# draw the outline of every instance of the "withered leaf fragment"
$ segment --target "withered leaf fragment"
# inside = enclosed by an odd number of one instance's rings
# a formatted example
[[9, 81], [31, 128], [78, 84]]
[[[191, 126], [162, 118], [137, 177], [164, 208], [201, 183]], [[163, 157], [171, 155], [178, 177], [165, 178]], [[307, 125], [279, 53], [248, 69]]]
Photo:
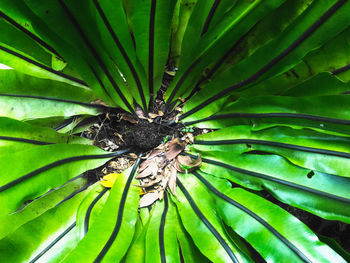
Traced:
[[173, 195], [177, 196], [176, 195], [176, 186], [177, 172], [175, 167], [173, 166], [171, 166], [169, 175], [168, 180], [168, 186]]
[[183, 156], [184, 155], [178, 155], [176, 159], [176, 164], [175, 166], [178, 171], [182, 173], [187, 171], [188, 172], [192, 171], [196, 168], [201, 166], [202, 162], [201, 156], [199, 154], [197, 158], [198, 159], [191, 158], [191, 157], [187, 155]]
[[134, 117], [129, 114], [123, 114], [121, 117], [121, 119], [129, 122], [133, 124], [137, 124], [138, 122], [138, 120], [135, 120]]
[[168, 149], [165, 154], [167, 159], [170, 161], [174, 159], [177, 156], [183, 151], [185, 147], [185, 143], [180, 141], [178, 138], [176, 138], [168, 142]]
[[139, 179], [147, 177], [151, 175], [156, 176], [158, 171], [158, 166], [156, 162], [150, 162], [148, 166], [143, 170], [142, 171], [142, 172], [137, 175], [136, 178]]
[[140, 198], [139, 204], [139, 208], [141, 208], [149, 206], [155, 202], [157, 199], [158, 201], [159, 196], [158, 192], [151, 192], [144, 195]]

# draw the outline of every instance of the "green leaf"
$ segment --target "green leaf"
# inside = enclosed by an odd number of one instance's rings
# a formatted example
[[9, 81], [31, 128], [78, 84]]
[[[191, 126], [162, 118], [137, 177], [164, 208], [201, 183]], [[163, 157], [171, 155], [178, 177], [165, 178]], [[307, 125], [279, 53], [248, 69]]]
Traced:
[[[340, 256], [331, 249], [320, 242], [310, 229], [301, 222], [279, 207], [267, 201], [260, 197], [240, 188], [232, 188], [231, 184], [226, 180], [222, 180], [206, 174], [194, 172], [193, 175], [198, 179], [192, 181], [198, 184], [203, 183], [215, 196], [218, 212], [227, 225], [228, 225], [254, 247], [266, 260], [299, 262], [345, 262]], [[280, 248], [276, 251], [276, 247]]]
[[209, 150], [222, 151], [232, 150], [236, 152], [262, 151], [266, 153], [273, 153], [284, 157], [292, 163], [298, 166], [325, 173], [349, 177], [348, 171], [350, 169], [348, 160], [350, 156], [348, 153], [350, 149], [350, 139], [347, 137], [329, 135], [306, 129], [294, 129], [287, 127], [275, 127], [259, 130], [254, 130], [248, 126], [233, 126], [218, 131], [214, 133], [206, 134], [197, 137], [195, 143], [201, 151]]
[[96, 220], [96, 219], [100, 214], [105, 204], [110, 192], [107, 188], [104, 187], [98, 182], [84, 199], [81, 203], [78, 209], [77, 214], [77, 229], [79, 236], [81, 239], [85, 236], [89, 229]]
[[148, 81], [149, 94], [152, 99], [156, 96], [157, 92], [161, 86], [164, 71], [169, 53], [170, 31], [173, 13], [177, 0], [163, 1], [158, 1], [154, 0], [145, 2], [132, 0], [133, 1], [126, 1], [126, 4], [133, 34], [134, 34], [137, 55], [147, 75]]
[[175, 225], [176, 229], [176, 233], [179, 245], [181, 249], [183, 258], [185, 262], [206, 262], [206, 263], [210, 262], [199, 250], [192, 239], [188, 232], [186, 231], [180, 218], [180, 216], [174, 202], [172, 201], [173, 202], [169, 202], [171, 210], [172, 209], [176, 209], [175, 218], [176, 216], [176, 223]]
[[28, 150], [3, 156], [0, 160], [0, 174], [2, 175], [0, 179], [0, 198], [2, 205], [0, 211], [0, 215], [5, 215], [15, 211], [26, 201], [31, 200], [45, 193], [49, 190], [63, 184], [72, 178], [88, 170], [99, 166], [103, 164], [108, 160], [118, 155], [119, 152], [108, 154], [96, 147], [85, 145], [74, 145], [56, 144], [54, 145], [48, 145], [32, 148]]
[[294, 97], [270, 96], [266, 96], [250, 98], [242, 98], [236, 101], [227, 104], [223, 110], [211, 116], [201, 119], [197, 119], [193, 116], [189, 117], [189, 121], [185, 125], [194, 125], [201, 128], [223, 128], [229, 126], [244, 124], [252, 126], [252, 129], [257, 130], [280, 125], [298, 128], [309, 127], [321, 132], [329, 132], [341, 134], [349, 134], [350, 131], [348, 127], [349, 121], [349, 116], [346, 105], [350, 104], [349, 97], [345, 95], [332, 95], [330, 96]]
[[339, 220], [345, 222], [350, 222], [349, 215], [350, 196], [348, 190], [350, 182], [349, 178], [315, 172], [302, 168], [293, 165], [280, 156], [273, 155], [247, 154], [240, 155], [233, 151], [212, 151], [206, 156], [209, 158], [202, 158], [201, 171], [223, 178], [227, 179], [246, 188], [259, 191], [265, 189], [278, 199], [284, 202], [315, 214], [326, 219], [333, 220]]
[[8, 154], [9, 150], [13, 153], [22, 150], [28, 149], [37, 145], [46, 145], [54, 143], [92, 144], [92, 142], [86, 139], [80, 137], [74, 136], [70, 136], [66, 134], [61, 134], [51, 129], [47, 128], [43, 128], [25, 123], [23, 122], [4, 117], [0, 117], [0, 143], [0, 155]]
[[54, 208], [57, 205], [63, 200], [71, 196], [72, 193], [86, 185], [86, 179], [81, 177], [77, 177], [71, 181], [61, 187], [59, 187], [37, 199], [34, 200], [19, 211], [6, 216], [2, 216], [0, 220], [1, 221], [0, 230], [0, 240], [16, 230], [23, 225], [30, 221], [31, 221], [40, 216], [50, 209]]
[[68, 255], [64, 262], [75, 262], [79, 261], [94, 262], [99, 262], [103, 261], [110, 262], [120, 261], [126, 253], [132, 241], [137, 217], [139, 194], [139, 189], [131, 185], [137, 183], [133, 180], [140, 158], [132, 169], [128, 169], [118, 176], [104, 207], [102, 211], [83, 239], [79, 243], [77, 247]]
[[[51, 59], [52, 55], [44, 50], [41, 45], [37, 42], [29, 35], [24, 33], [24, 29], [14, 21], [5, 15], [3, 14], [0, 20], [0, 30], [2, 33], [0, 37], [0, 43], [5, 44], [3, 45], [9, 46], [18, 51], [24, 54], [29, 57], [34, 59], [46, 66], [50, 66]], [[16, 29], [15, 24], [17, 27]]]
[[[53, 208], [47, 211], [35, 219], [23, 225], [14, 232], [0, 241], [0, 254], [1, 258], [6, 258], [11, 262], [33, 262], [40, 258], [48, 257], [44, 262], [49, 262], [58, 258], [64, 257], [76, 244], [78, 240], [77, 239], [75, 227], [75, 214], [79, 204], [88, 191], [83, 191], [60, 205]], [[59, 249], [54, 245], [61, 240], [60, 249]]]
[[[221, 22], [220, 26], [215, 27], [215, 30], [209, 32], [203, 36], [200, 42], [196, 39], [197, 33], [192, 35], [193, 30], [199, 31], [194, 25], [205, 24], [205, 18], [200, 17], [209, 15], [210, 9], [204, 5], [205, 9], [199, 5], [202, 1], [196, 5], [192, 15], [194, 23], [193, 28], [189, 24], [187, 27], [188, 33], [185, 33], [184, 42], [186, 38], [186, 34], [189, 38], [190, 47], [187, 52], [182, 51], [182, 55], [180, 67], [173, 82], [167, 91], [166, 98], [168, 104], [180, 96], [188, 96], [201, 78], [201, 74], [206, 68], [208, 64], [214, 64], [220, 61], [240, 38], [244, 36], [260, 19], [282, 4], [283, 0], [278, 0], [274, 1], [255, 1], [255, 3], [239, 6], [238, 16], [233, 19], [229, 16], [227, 16], [228, 23]], [[219, 91], [217, 87], [215, 91]], [[194, 14], [198, 11], [197, 15]]]
[[26, 75], [14, 70], [0, 70], [0, 93], [7, 94], [28, 95], [55, 98], [89, 103], [97, 99], [96, 95], [94, 94], [92, 90], [86, 87], [80, 86], [75, 86], [60, 82], [46, 79], [41, 79]]
[[48, 98], [39, 96], [23, 95], [0, 94], [0, 116], [2, 116], [24, 121], [43, 118], [63, 116], [64, 117], [68, 117], [76, 115], [97, 115], [102, 112], [104, 108], [103, 106], [83, 103], [67, 100]]
[[179, 251], [176, 234], [176, 219], [174, 207], [170, 206], [167, 194], [165, 193], [163, 201], [156, 203], [152, 209], [152, 214], [148, 226], [145, 241], [145, 262], [180, 262]]
[[[186, 186], [189, 190], [187, 190], [180, 180], [176, 184], [180, 190], [177, 191], [178, 200], [176, 203], [180, 216], [185, 228], [192, 238], [195, 244], [201, 252], [204, 255], [213, 262], [246, 262], [245, 257], [227, 235], [225, 231], [222, 223], [213, 210], [214, 202], [208, 191], [200, 189], [194, 185], [190, 185], [186, 180]], [[181, 180], [185, 180], [187, 177], [183, 176]]]
[[185, 105], [183, 109], [184, 113], [181, 117], [182, 119], [194, 114], [198, 118], [202, 118], [217, 112], [222, 106], [225, 100], [219, 101], [218, 100], [235, 91], [245, 89], [250, 87], [257, 81], [261, 81], [275, 75], [280, 74], [290, 69], [295, 65], [311, 50], [319, 47], [324, 43], [344, 30], [350, 23], [345, 15], [350, 6], [347, 1], [316, 1], [304, 11], [302, 16], [288, 27], [275, 39], [258, 50], [252, 55], [243, 60], [234, 67], [214, 79], [199, 92], [191, 98], [191, 102]]
[[[141, 263], [145, 262], [145, 240], [147, 231], [149, 224], [150, 221], [148, 220], [144, 222], [143, 221], [139, 215], [136, 225], [136, 230], [134, 236], [134, 238], [127, 253], [124, 258], [123, 262], [128, 263], [140, 262]], [[142, 228], [137, 231], [138, 229], [137, 230], [138, 225], [142, 225]], [[147, 208], [140, 209], [148, 212], [148, 208]], [[141, 210], [140, 214], [142, 214]]]

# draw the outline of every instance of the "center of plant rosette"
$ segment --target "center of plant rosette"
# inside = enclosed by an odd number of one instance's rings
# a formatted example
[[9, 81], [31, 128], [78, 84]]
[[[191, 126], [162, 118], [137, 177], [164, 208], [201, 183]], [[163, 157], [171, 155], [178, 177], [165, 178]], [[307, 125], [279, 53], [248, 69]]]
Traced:
[[[119, 173], [133, 164], [135, 159], [139, 152], [144, 152], [140, 166], [136, 177], [139, 181], [139, 184], [135, 186], [140, 188], [140, 208], [152, 205], [155, 201], [163, 199], [165, 191], [169, 190], [172, 194], [176, 195], [176, 188], [177, 172], [186, 173], [191, 171], [201, 165], [201, 155], [194, 159], [187, 155], [182, 155], [188, 144], [192, 144], [194, 139], [193, 133], [196, 132], [191, 128], [186, 128], [176, 122], [176, 115], [166, 116], [160, 110], [156, 113], [145, 114], [142, 110], [138, 110], [136, 116], [126, 113], [121, 112], [117, 113], [110, 113], [99, 117], [98, 121], [81, 135], [94, 140], [94, 144], [107, 151], [113, 152], [125, 148], [131, 147], [132, 151], [129, 155], [123, 156], [109, 162], [102, 169], [97, 178], [102, 178], [101, 184], [109, 188], [113, 186], [115, 180]], [[171, 120], [173, 125], [168, 125]], [[196, 131], [201, 133], [204, 131]]]

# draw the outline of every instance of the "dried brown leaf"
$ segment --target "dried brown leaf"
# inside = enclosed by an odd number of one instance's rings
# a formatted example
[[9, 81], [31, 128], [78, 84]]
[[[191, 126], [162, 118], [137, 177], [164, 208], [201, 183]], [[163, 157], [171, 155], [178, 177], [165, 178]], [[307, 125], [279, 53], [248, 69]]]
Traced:
[[149, 113], [149, 117], [153, 119], [160, 116], [161, 115], [159, 115], [155, 113]]
[[176, 186], [177, 172], [174, 166], [171, 166], [170, 173], [168, 179], [168, 186], [173, 195], [177, 196], [176, 195]]
[[108, 107], [108, 105], [100, 99], [98, 99], [94, 101], [93, 100], [92, 104], [102, 105]]
[[151, 152], [145, 161], [144, 161], [140, 164], [139, 171], [140, 172], [149, 166], [150, 164], [151, 163], [155, 161], [155, 158], [156, 156], [161, 154], [162, 152], [159, 150], [155, 150]]
[[[198, 167], [200, 167], [202, 163], [202, 159], [200, 155], [198, 155], [197, 159], [191, 158], [190, 156], [186, 155], [185, 156], [179, 155], [176, 159], [175, 168], [180, 172], [191, 171]], [[188, 169], [184, 169], [184, 167], [186, 168]]]
[[159, 199], [159, 195], [158, 192], [150, 192], [152, 193], [148, 193], [141, 197], [139, 203], [139, 208], [141, 208], [146, 207], [152, 205], [155, 201]]
[[147, 188], [153, 186], [158, 183], [163, 179], [159, 177], [160, 178], [155, 178], [154, 180], [150, 180], [150, 181], [151, 182], [147, 183], [141, 185], [137, 185], [142, 188]]
[[147, 117], [143, 110], [140, 106], [136, 105], [135, 106], [135, 112], [138, 118], [144, 119], [147, 118]]
[[134, 119], [134, 117], [129, 114], [122, 114], [121, 117], [121, 119], [129, 122], [133, 124], [137, 124], [138, 122], [138, 120]]
[[168, 142], [168, 150], [165, 154], [166, 158], [170, 161], [174, 159], [177, 156], [183, 151], [185, 147], [185, 143], [181, 142], [180, 141], [178, 138], [176, 138]]
[[157, 175], [158, 169], [157, 163], [154, 161], [152, 162], [140, 173], [135, 177], [138, 179], [148, 177], [148, 176], [153, 175], [153, 176]]

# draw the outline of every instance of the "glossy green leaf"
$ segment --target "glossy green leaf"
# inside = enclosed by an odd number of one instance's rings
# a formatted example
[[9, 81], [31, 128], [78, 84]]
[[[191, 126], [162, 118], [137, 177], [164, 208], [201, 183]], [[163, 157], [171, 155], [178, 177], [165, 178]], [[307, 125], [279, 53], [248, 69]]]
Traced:
[[[124, 258], [123, 262], [128, 263], [140, 262], [141, 263], [145, 262], [145, 240], [147, 231], [149, 224], [150, 221], [148, 220], [144, 222], [141, 218], [141, 216], [139, 216], [136, 225], [136, 230], [134, 236], [134, 238], [127, 253]], [[142, 224], [142, 228], [137, 231], [137, 228], [138, 224], [141, 227]], [[148, 212], [148, 208], [143, 208], [144, 212], [146, 209]], [[139, 213], [142, 214], [142, 212]]]
[[2, 33], [0, 39], [0, 43], [4, 44], [13, 48], [20, 52], [25, 54], [30, 57], [35, 59], [45, 65], [50, 67], [52, 55], [44, 50], [42, 46], [31, 37], [30, 35], [26, 34], [23, 28], [9, 17], [3, 14], [0, 20], [0, 30]]
[[132, 241], [136, 223], [139, 197], [139, 189], [130, 183], [136, 183], [133, 178], [135, 174], [139, 161], [132, 168], [127, 170], [118, 176], [104, 207], [102, 211], [83, 239], [79, 243], [77, 247], [67, 257], [63, 262], [75, 262], [79, 261], [96, 262], [113, 262], [120, 261], [126, 253]]
[[177, 223], [175, 225], [176, 229], [176, 233], [179, 245], [181, 249], [183, 258], [185, 262], [206, 262], [206, 263], [210, 262], [200, 251], [195, 244], [193, 240], [189, 234], [185, 229], [181, 220], [177, 209], [173, 201], [169, 202], [171, 210], [172, 209], [176, 209], [177, 214], [176, 212], [175, 214]]
[[90, 192], [84, 199], [81, 203], [78, 209], [76, 222], [77, 224], [77, 229], [79, 236], [81, 239], [85, 236], [89, 229], [96, 220], [96, 219], [100, 214], [110, 193], [107, 188], [104, 188], [98, 181]]
[[162, 202], [157, 202], [152, 209], [152, 213], [148, 227], [145, 240], [145, 262], [180, 262], [179, 251], [177, 240], [175, 227], [177, 218], [176, 219], [174, 207], [169, 206], [169, 199], [166, 194]]
[[57, 81], [41, 79], [26, 75], [14, 70], [0, 70], [0, 93], [7, 94], [28, 95], [55, 98], [89, 103], [97, 99], [96, 95], [89, 88], [81, 86], [75, 86], [60, 82]]
[[175, 8], [176, 0], [164, 1], [157, 1], [155, 0], [146, 2], [142, 1], [128, 0], [126, 4], [133, 34], [134, 34], [136, 51], [137, 55], [145, 70], [148, 80], [148, 85], [150, 97], [153, 98], [156, 96], [157, 92], [161, 86], [164, 71], [169, 53], [170, 31], [172, 16]]
[[94, 146], [80, 145], [54, 144], [56, 145], [48, 145], [32, 148], [28, 150], [2, 156], [0, 161], [1, 173], [0, 184], [0, 199], [2, 204], [0, 214], [5, 215], [15, 211], [26, 201], [31, 200], [45, 193], [49, 190], [63, 184], [72, 178], [90, 169], [97, 167], [101, 165], [118, 154], [118, 152], [109, 154]]
[[[242, 98], [236, 101], [227, 104], [225, 108], [216, 114], [202, 119], [197, 119], [190, 116], [187, 125], [193, 125], [203, 128], [222, 128], [230, 126], [244, 124], [252, 126], [252, 129], [261, 129], [270, 127], [280, 125], [298, 128], [309, 127], [322, 132], [331, 132], [341, 134], [349, 134], [349, 119], [346, 106], [349, 102], [348, 96], [344, 95], [331, 95], [329, 96], [296, 97], [266, 96], [250, 98]], [[347, 84], [339, 85], [346, 90]]]
[[0, 155], [7, 154], [10, 149], [12, 153], [21, 150], [25, 150], [38, 145], [46, 145], [54, 143], [69, 143], [92, 144], [92, 142], [86, 139], [80, 137], [74, 136], [70, 136], [66, 134], [61, 134], [51, 129], [47, 128], [43, 128], [25, 123], [20, 121], [15, 120], [4, 117], [0, 117]]
[[27, 120], [44, 118], [61, 116], [66, 117], [77, 115], [97, 115], [102, 112], [103, 107], [98, 105], [88, 104], [66, 100], [55, 99], [49, 98], [45, 98], [36, 96], [0, 94], [0, 116], [7, 117], [19, 120], [25, 121]]
[[225, 231], [222, 223], [216, 214], [215, 214], [213, 209], [214, 201], [208, 192], [202, 189], [198, 189], [195, 185], [190, 185], [186, 183], [185, 187], [179, 180], [177, 184], [178, 186], [177, 195], [179, 200], [176, 203], [180, 216], [185, 228], [191, 236], [194, 242], [203, 255], [204, 255], [213, 262], [246, 262], [245, 255], [240, 252], [240, 251], [228, 236]]
[[217, 151], [222, 149], [223, 151], [232, 150], [238, 152], [247, 152], [256, 150], [281, 155], [296, 165], [316, 171], [342, 176], [349, 177], [349, 173], [348, 160], [350, 156], [348, 153], [350, 148], [350, 140], [348, 137], [334, 136], [306, 129], [294, 129], [287, 127], [276, 127], [259, 130], [254, 130], [248, 126], [234, 126], [212, 133], [203, 135], [196, 138], [195, 144], [198, 144], [201, 150], [205, 149], [205, 145], [210, 146], [205, 150], [213, 150]]
[[68, 197], [77, 190], [85, 186], [87, 182], [85, 178], [79, 177], [74, 179], [63, 186], [56, 189], [44, 195], [38, 199], [36, 199], [31, 202], [18, 212], [7, 215], [1, 217], [0, 234], [0, 239], [1, 239], [13, 232], [23, 225], [30, 221], [31, 221], [40, 216], [48, 210], [53, 208]]
[[295, 166], [282, 157], [274, 155], [244, 154], [245, 155], [236, 154], [233, 149], [230, 151], [211, 151], [206, 158], [202, 158], [203, 163], [201, 169], [204, 173], [214, 174], [219, 177], [227, 179], [235, 183], [254, 190], [261, 190], [265, 189], [278, 199], [284, 202], [315, 214], [326, 219], [333, 220], [339, 220], [345, 222], [350, 222], [349, 217], [349, 207], [350, 201], [348, 189], [350, 181], [348, 178], [316, 172]]
[[[179, 69], [173, 82], [167, 91], [166, 98], [168, 104], [180, 96], [188, 96], [196, 83], [201, 77], [202, 72], [204, 71], [208, 64], [214, 63], [214, 64], [221, 60], [237, 41], [248, 31], [253, 27], [256, 22], [283, 3], [283, 0], [278, 0], [274, 1], [255, 1], [254, 3], [240, 6], [240, 10], [239, 15], [232, 20], [228, 15], [229, 23], [224, 23], [220, 26], [215, 27], [215, 30], [211, 31], [204, 35], [200, 42], [198, 44], [196, 39], [192, 39], [192, 34], [188, 33], [191, 45], [189, 51], [196, 50], [191, 56], [184, 51], [184, 57], [187, 61], [182, 60]], [[202, 12], [198, 3], [193, 12], [193, 17], [197, 9], [200, 15]], [[186, 30], [191, 30], [190, 24]], [[204, 18], [204, 22], [202, 19], [202, 24], [206, 22]], [[195, 18], [193, 19], [196, 21], [199, 19]], [[206, 9], [208, 13], [211, 11]], [[214, 89], [220, 91], [216, 88]]]
[[[78, 241], [75, 230], [75, 215], [77, 207], [85, 195], [89, 191], [83, 191], [60, 205], [53, 208], [47, 211], [35, 219], [23, 225], [14, 232], [0, 241], [0, 256], [3, 260], [5, 258], [12, 262], [35, 262], [39, 259], [46, 256], [48, 257], [46, 263], [57, 258], [62, 258], [67, 252], [73, 248]], [[64, 242], [64, 246], [59, 250], [54, 246], [58, 240], [61, 240], [70, 233], [74, 233]]]
[[253, 55], [243, 60], [234, 67], [213, 80], [207, 85], [201, 91], [191, 98], [191, 102], [185, 105], [183, 118], [187, 117], [194, 114], [198, 118], [202, 118], [217, 112], [222, 106], [223, 101], [217, 101], [236, 90], [245, 89], [253, 85], [254, 82], [263, 80], [275, 75], [280, 74], [288, 70], [298, 63], [309, 51], [320, 46], [326, 41], [337, 35], [345, 29], [350, 24], [345, 14], [350, 7], [348, 1], [316, 1], [305, 10], [302, 16], [288, 27], [275, 39], [255, 52]]
[[[323, 244], [318, 239], [305, 225], [278, 206], [274, 205], [260, 197], [240, 188], [232, 188], [231, 184], [226, 180], [222, 180], [210, 175], [194, 172], [194, 176], [197, 180], [192, 177], [193, 183], [203, 184], [210, 189], [215, 196], [218, 212], [227, 225], [228, 225], [249, 242], [267, 261], [271, 260], [274, 262], [282, 261], [301, 262], [345, 262], [339, 255]], [[276, 251], [276, 247], [280, 248]]]

